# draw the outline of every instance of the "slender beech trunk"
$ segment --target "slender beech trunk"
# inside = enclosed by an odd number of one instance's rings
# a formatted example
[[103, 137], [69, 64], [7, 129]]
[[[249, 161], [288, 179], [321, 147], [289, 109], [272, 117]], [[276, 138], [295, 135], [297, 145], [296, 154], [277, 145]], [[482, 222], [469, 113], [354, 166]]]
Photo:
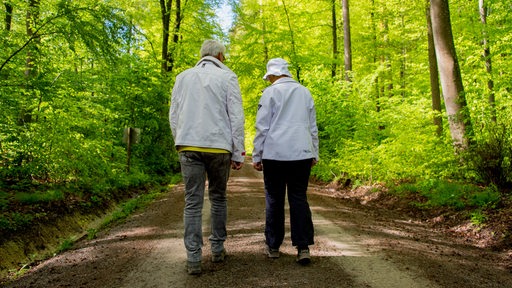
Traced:
[[[377, 67], [378, 60], [378, 56], [377, 31], [377, 27], [375, 17], [375, 10], [376, 6], [375, 4], [375, 0], [372, 0], [371, 11], [370, 15], [372, 32], [372, 42], [373, 50], [372, 48], [373, 58], [373, 63], [374, 67]], [[375, 77], [375, 84], [374, 82], [375, 90], [375, 96], [377, 105], [376, 106], [377, 111], [380, 111], [379, 96], [380, 91], [379, 88], [379, 76]]]
[[267, 63], [269, 59], [269, 50], [267, 45], [265, 36], [267, 32], [266, 25], [266, 20], [264, 16], [264, 12], [262, 6], [261, 0], [257, 2], [259, 2], [259, 15], [261, 19], [262, 27], [262, 29], [261, 27], [263, 33], [261, 33], [263, 47], [264, 63]]
[[[381, 65], [386, 68], [385, 72], [383, 73], [383, 77], [381, 77], [381, 97], [387, 96], [390, 97], [394, 95], [393, 88], [394, 90], [393, 81], [393, 76], [391, 63], [390, 58], [384, 51], [381, 55]], [[389, 34], [389, 25], [387, 19], [381, 20], [381, 25], [383, 33], [383, 47], [390, 47]]]
[[169, 60], [169, 50], [170, 20], [170, 16], [172, 4], [172, 0], [164, 1], [166, 0], [160, 0], [161, 13], [162, 23], [162, 50], [161, 55], [162, 59], [161, 66], [161, 70], [162, 74], [166, 74], [168, 70]]
[[40, 7], [39, 4], [39, 0], [29, 0], [29, 6], [27, 11], [26, 20], [26, 32], [28, 37], [34, 39], [33, 45], [28, 49], [26, 58], [25, 71], [25, 76], [28, 78], [32, 78], [35, 73], [35, 52], [37, 51], [37, 47], [39, 42], [38, 37], [35, 33], [37, 28], [37, 24], [39, 17], [39, 11]]
[[442, 89], [449, 123], [450, 131], [456, 151], [467, 150], [469, 143], [469, 136], [471, 133], [471, 126], [470, 117], [465, 97], [460, 69], [456, 53], [451, 26], [450, 13], [448, 0], [431, 0], [431, 12], [432, 28], [435, 48]]
[[489, 75], [488, 76], [487, 84], [489, 92], [488, 102], [491, 108], [491, 121], [496, 122], [497, 121], [496, 116], [495, 98], [494, 89], [494, 84], [492, 76], [492, 66], [490, 48], [488, 41], [487, 26], [487, 7], [484, 0], [479, 0], [479, 6], [480, 16], [483, 28], [483, 56], [485, 63], [486, 70]]
[[12, 4], [4, 1], [5, 11], [5, 30], [7, 31], [11, 31], [12, 21], [13, 8]]
[[[5, 29], [6, 31], [10, 31], [11, 30], [12, 18], [13, 8], [11, 4], [6, 2], [4, 2], [6, 16], [5, 14]], [[3, 154], [4, 154], [4, 150], [3, 149], [1, 141], [0, 144], [0, 153]]]
[[[405, 40], [405, 35], [402, 35], [402, 53], [400, 61], [400, 80], [399, 78], [400, 86], [400, 92], [402, 97], [405, 97], [406, 81], [406, 68], [407, 52], [407, 48], [404, 38]], [[401, 31], [405, 31], [405, 18], [403, 13], [401, 13]]]
[[351, 43], [350, 22], [349, 0], [342, 0], [343, 12], [343, 19], [344, 41], [344, 56], [345, 80], [351, 83], [352, 61]]
[[[29, 39], [33, 39], [31, 45], [27, 45], [27, 52], [25, 62], [25, 67], [24, 76], [25, 74], [27, 92], [29, 92], [30, 98], [34, 97], [35, 99], [35, 90], [31, 88], [32, 81], [36, 76], [37, 71], [36, 66], [36, 57], [38, 49], [39, 40], [39, 36], [37, 33], [40, 11], [39, 0], [29, 0], [26, 16], [26, 33]], [[33, 121], [32, 116], [32, 108], [26, 104], [22, 104], [20, 114], [18, 120], [18, 125], [24, 125]], [[30, 99], [26, 102], [32, 101]]]
[[284, 0], [282, 0], [282, 2], [286, 17], [287, 17], [287, 21], [290, 33], [292, 50], [293, 59], [292, 59], [295, 65], [296, 69], [296, 74], [297, 80], [300, 84], [302, 81], [300, 76], [301, 68], [297, 60], [296, 46], [294, 36], [293, 30], [291, 24], [289, 13]]
[[332, 44], [333, 62], [332, 66], [331, 75], [333, 78], [336, 77], [337, 71], [337, 64], [339, 55], [338, 46], [337, 26], [336, 7], [336, 0], [332, 0], [332, 11], [331, 9], [332, 17]]
[[[371, 11], [370, 16], [371, 22], [373, 49], [372, 48], [373, 58], [373, 63], [376, 70], [378, 69], [380, 55], [382, 50], [380, 49], [378, 41], [378, 33], [376, 15], [375, 17], [377, 5], [374, 0], [371, 0]], [[381, 112], [382, 108], [381, 101], [381, 97], [385, 93], [381, 91], [381, 87], [383, 80], [382, 73], [378, 73], [375, 78], [374, 82], [375, 100], [376, 112]], [[384, 130], [385, 126], [379, 124], [378, 129], [380, 130]]]
[[173, 45], [171, 50], [170, 48], [169, 57], [168, 55], [169, 63], [167, 72], [172, 72], [172, 71], [174, 67], [176, 56], [176, 52], [177, 50], [180, 37], [180, 30], [182, 22], [182, 17], [181, 0], [177, 0], [175, 1], [176, 5], [175, 22], [173, 34]]
[[441, 94], [439, 85], [438, 66], [436, 60], [436, 54], [434, 44], [432, 29], [431, 17], [430, 8], [430, 0], [427, 0], [426, 12], [426, 16], [428, 37], [428, 57], [429, 61], [430, 83], [431, 90], [432, 108], [435, 113], [433, 117], [433, 122], [436, 127], [436, 132], [438, 136], [441, 136], [443, 132], [443, 129], [441, 113]]

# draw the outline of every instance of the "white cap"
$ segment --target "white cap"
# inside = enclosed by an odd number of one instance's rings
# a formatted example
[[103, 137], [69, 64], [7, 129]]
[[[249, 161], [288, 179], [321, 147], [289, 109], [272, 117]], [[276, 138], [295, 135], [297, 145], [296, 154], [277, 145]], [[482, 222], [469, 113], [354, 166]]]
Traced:
[[289, 77], [293, 77], [288, 69], [288, 65], [287, 61], [281, 58], [274, 58], [269, 60], [266, 67], [267, 71], [263, 78], [264, 80], [268, 80], [268, 76], [271, 75], [278, 76], [285, 75]]

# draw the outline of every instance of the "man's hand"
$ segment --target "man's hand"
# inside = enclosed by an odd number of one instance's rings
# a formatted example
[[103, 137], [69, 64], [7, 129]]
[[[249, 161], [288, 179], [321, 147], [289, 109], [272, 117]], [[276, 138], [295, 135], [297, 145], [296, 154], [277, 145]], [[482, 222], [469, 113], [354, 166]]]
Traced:
[[234, 170], [240, 170], [242, 168], [243, 164], [243, 162], [241, 162], [231, 161], [231, 168]]
[[263, 169], [262, 163], [260, 162], [257, 162], [253, 163], [253, 168], [258, 171], [262, 171]]

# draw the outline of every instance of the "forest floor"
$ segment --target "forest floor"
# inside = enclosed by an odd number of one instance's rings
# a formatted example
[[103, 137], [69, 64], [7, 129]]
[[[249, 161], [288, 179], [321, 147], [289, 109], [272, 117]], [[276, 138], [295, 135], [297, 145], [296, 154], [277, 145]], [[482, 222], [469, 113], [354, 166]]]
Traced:
[[[463, 287], [467, 288], [512, 287], [512, 249], [496, 242], [495, 233], [482, 229], [478, 230], [466, 221], [461, 221], [457, 213], [419, 213], [401, 201], [363, 188], [347, 191], [328, 186], [312, 184], [309, 190], [309, 199], [315, 227], [315, 245], [311, 246], [312, 264], [303, 267], [295, 263], [295, 252], [290, 242], [290, 234], [286, 234], [280, 258], [273, 260], [266, 257], [263, 232], [265, 209], [262, 175], [246, 164], [242, 170], [233, 172], [229, 182], [228, 201], [228, 238], [225, 245], [229, 257], [222, 263], [212, 263], [208, 242], [209, 202], [205, 202], [204, 225], [203, 273], [199, 276], [189, 276], [185, 269], [186, 257], [183, 241], [183, 186], [177, 185], [149, 206], [128, 218], [125, 222], [97, 234], [96, 239], [78, 241], [72, 249], [36, 265], [21, 277], [3, 285], [9, 287], [300, 287]], [[497, 221], [490, 227], [497, 229], [511, 224]], [[501, 217], [494, 217], [504, 221], [510, 216], [510, 210]]]

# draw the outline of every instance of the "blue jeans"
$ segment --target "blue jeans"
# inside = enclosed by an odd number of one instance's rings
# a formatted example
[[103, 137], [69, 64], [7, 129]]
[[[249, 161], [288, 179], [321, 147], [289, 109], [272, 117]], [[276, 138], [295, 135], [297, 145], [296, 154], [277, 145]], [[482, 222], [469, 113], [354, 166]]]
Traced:
[[270, 247], [276, 249], [280, 247], [283, 242], [285, 231], [285, 213], [284, 208], [286, 193], [288, 196], [288, 201], [290, 209], [290, 225], [292, 245], [298, 248], [305, 248], [310, 245], [314, 244], [314, 230], [311, 213], [306, 194], [311, 170], [312, 159], [293, 161], [286, 161], [266, 160], [262, 160], [263, 166], [264, 181], [266, 197], [266, 219], [265, 232], [266, 244]]
[[184, 242], [187, 252], [187, 258], [189, 262], [201, 262], [203, 241], [202, 232], [202, 210], [204, 201], [205, 183], [207, 177], [209, 199], [211, 203], [210, 217], [211, 223], [211, 234], [209, 238], [212, 252], [216, 254], [222, 252], [227, 234], [226, 228], [227, 216], [227, 204], [226, 191], [230, 168], [231, 158], [231, 154], [227, 153], [212, 153], [188, 151], [179, 152], [182, 175], [185, 187], [184, 227], [185, 225], [184, 238]]

